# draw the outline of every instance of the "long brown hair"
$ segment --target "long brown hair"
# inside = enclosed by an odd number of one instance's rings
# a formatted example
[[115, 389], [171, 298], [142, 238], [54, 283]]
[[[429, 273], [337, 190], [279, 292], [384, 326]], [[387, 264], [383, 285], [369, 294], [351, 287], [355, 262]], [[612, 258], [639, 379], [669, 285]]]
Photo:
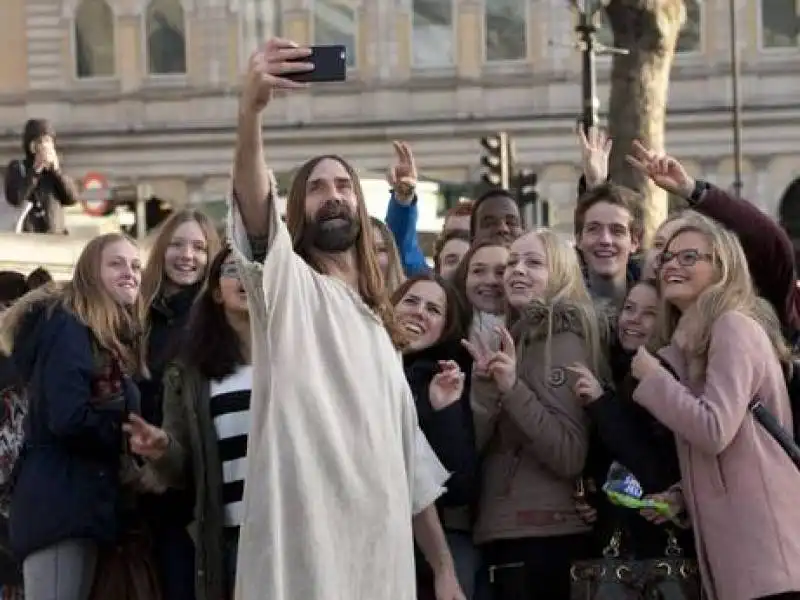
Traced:
[[193, 221], [199, 225], [205, 237], [209, 261], [219, 252], [220, 246], [219, 235], [216, 228], [209, 218], [202, 212], [192, 209], [184, 209], [170, 215], [159, 228], [150, 249], [147, 264], [142, 279], [142, 294], [145, 306], [150, 307], [161, 292], [166, 279], [164, 259], [170, 243], [177, 229], [185, 223]]
[[132, 239], [122, 233], [109, 233], [92, 239], [83, 250], [76, 263], [72, 280], [63, 284], [49, 283], [28, 293], [3, 314], [2, 325], [4, 351], [10, 352], [14, 338], [25, 317], [35, 305], [44, 305], [51, 311], [60, 304], [91, 331], [98, 345], [116, 356], [127, 373], [147, 375], [143, 353], [143, 327], [145, 311], [141, 293], [132, 307], [123, 307], [109, 296], [101, 281], [102, 255], [107, 246], [122, 241], [138, 247]]
[[384, 282], [387, 288], [387, 292], [391, 295], [406, 279], [402, 263], [397, 245], [394, 236], [385, 223], [375, 217], [370, 217], [370, 222], [372, 226], [379, 230], [383, 239], [388, 259], [387, 273]]
[[[195, 368], [206, 379], [218, 381], [234, 373], [238, 367], [247, 363], [239, 333], [232, 327], [223, 305], [216, 297], [220, 292], [220, 284], [223, 266], [233, 250], [226, 245], [211, 261], [207, 281], [197, 298], [192, 308], [183, 349], [183, 361], [188, 365]], [[205, 343], [209, 340], [214, 340], [213, 344]]]
[[303, 246], [302, 237], [306, 223], [305, 206], [307, 182], [312, 172], [319, 163], [327, 159], [333, 160], [341, 164], [352, 180], [357, 200], [358, 217], [361, 224], [360, 232], [356, 241], [356, 257], [358, 268], [358, 292], [365, 303], [377, 313], [387, 330], [396, 348], [402, 348], [405, 344], [405, 337], [395, 321], [394, 312], [383, 278], [375, 248], [373, 232], [359, 177], [353, 167], [342, 158], [336, 155], [322, 155], [309, 160], [299, 168], [294, 177], [287, 198], [286, 225], [292, 239], [294, 250], [313, 268], [321, 273], [326, 273], [325, 266]]

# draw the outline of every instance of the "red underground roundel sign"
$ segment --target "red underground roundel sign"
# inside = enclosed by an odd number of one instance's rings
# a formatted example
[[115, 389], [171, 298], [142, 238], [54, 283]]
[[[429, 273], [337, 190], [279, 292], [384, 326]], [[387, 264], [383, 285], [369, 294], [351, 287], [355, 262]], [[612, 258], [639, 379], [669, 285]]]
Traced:
[[89, 173], [83, 178], [81, 194], [81, 199], [83, 207], [85, 213], [92, 216], [102, 216], [108, 214], [110, 207], [110, 192], [107, 179], [103, 175], [96, 173]]

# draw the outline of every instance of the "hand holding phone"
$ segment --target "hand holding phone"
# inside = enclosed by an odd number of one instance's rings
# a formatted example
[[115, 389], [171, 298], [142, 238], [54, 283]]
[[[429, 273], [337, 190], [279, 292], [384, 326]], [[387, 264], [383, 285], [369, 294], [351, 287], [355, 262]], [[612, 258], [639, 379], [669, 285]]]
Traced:
[[275, 89], [292, 89], [303, 88], [306, 84], [291, 80], [292, 74], [303, 73], [313, 70], [314, 64], [309, 61], [312, 49], [300, 47], [297, 43], [290, 40], [275, 38], [269, 41], [251, 55], [244, 84], [241, 95], [241, 106], [245, 110], [260, 114], [272, 98]]
[[311, 55], [301, 59], [304, 63], [309, 63], [313, 64], [313, 70], [291, 73], [284, 76], [288, 79], [295, 82], [309, 83], [338, 82], [345, 81], [347, 73], [347, 48], [343, 45], [319, 45], [310, 47]]

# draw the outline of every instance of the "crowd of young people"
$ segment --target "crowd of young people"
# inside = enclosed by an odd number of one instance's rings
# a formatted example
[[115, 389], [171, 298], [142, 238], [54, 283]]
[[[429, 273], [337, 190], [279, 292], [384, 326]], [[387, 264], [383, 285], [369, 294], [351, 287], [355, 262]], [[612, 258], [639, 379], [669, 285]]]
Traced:
[[[800, 599], [800, 475], [790, 458], [747, 408], [755, 397], [790, 432], [794, 426], [784, 372], [800, 322], [793, 248], [783, 231], [753, 205], [688, 175], [678, 160], [636, 144], [629, 152], [629, 164], [690, 205], [661, 224], [650, 248], [642, 247], [641, 199], [634, 192], [607, 180], [610, 141], [596, 131], [578, 137], [584, 171], [575, 208], [575, 244], [546, 229], [525, 230], [514, 198], [504, 190], [492, 191], [448, 213], [430, 268], [416, 242], [416, 165], [409, 145], [397, 143], [387, 224], [369, 217], [356, 171], [340, 156], [318, 156], [299, 168], [289, 191], [285, 224], [274, 203], [276, 185], [267, 166], [260, 119], [275, 92], [304, 87], [285, 75], [314, 68], [304, 61], [311, 51], [286, 40], [272, 40], [252, 56], [240, 101], [228, 240], [223, 245], [206, 216], [190, 209], [173, 215], [160, 229], [145, 264], [135, 243], [121, 234], [102, 235], [87, 244], [68, 283], [48, 283], [13, 299], [3, 314], [0, 343], [28, 402], [25, 436], [12, 484], [8, 544], [21, 565], [27, 599], [95, 600], [121, 552], [165, 599], [314, 600], [346, 599], [501, 600], [569, 598], [582, 583], [575, 565], [608, 558], [644, 561], [683, 556], [697, 572], [682, 571], [684, 597], [736, 600]], [[639, 510], [611, 502], [620, 481], [638, 487]]]

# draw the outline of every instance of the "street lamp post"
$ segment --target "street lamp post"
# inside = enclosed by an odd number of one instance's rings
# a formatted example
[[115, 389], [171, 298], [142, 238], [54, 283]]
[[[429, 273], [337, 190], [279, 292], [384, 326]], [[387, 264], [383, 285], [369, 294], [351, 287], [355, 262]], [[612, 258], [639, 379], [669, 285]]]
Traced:
[[604, 9], [603, 2], [596, 0], [570, 0], [578, 16], [578, 23], [575, 29], [579, 39], [579, 48], [582, 54], [582, 125], [585, 133], [591, 128], [597, 126], [599, 119], [598, 115], [600, 102], [597, 93], [596, 57], [600, 54], [629, 54], [627, 49], [608, 47], [598, 42], [597, 37], [598, 28], [597, 23], [600, 11]]
[[743, 164], [742, 135], [742, 117], [740, 77], [741, 66], [740, 61], [738, 33], [737, 0], [729, 0], [729, 25], [731, 72], [732, 112], [732, 128], [734, 163], [734, 177], [733, 188], [737, 196], [741, 197], [743, 188], [742, 172]]
[[598, 28], [595, 23], [595, 18], [601, 7], [598, 3], [593, 9], [589, 0], [581, 0], [580, 4], [574, 2], [578, 13], [578, 24], [575, 29], [579, 37], [582, 54], [582, 123], [585, 133], [591, 128], [596, 127], [598, 122], [599, 100], [597, 96], [597, 85], [596, 62], [597, 43], [596, 36]]

